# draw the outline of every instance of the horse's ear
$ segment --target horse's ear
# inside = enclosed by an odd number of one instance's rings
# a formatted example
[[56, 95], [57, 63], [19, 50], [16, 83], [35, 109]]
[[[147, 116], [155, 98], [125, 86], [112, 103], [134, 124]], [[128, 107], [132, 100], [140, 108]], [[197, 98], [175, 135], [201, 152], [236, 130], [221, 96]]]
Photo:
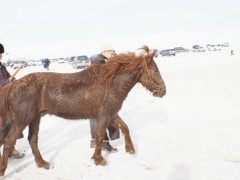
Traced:
[[146, 53], [148, 56], [150, 51], [148, 46], [144, 45], [140, 48], [138, 49], [140, 50], [144, 50], [142, 51], [146, 52]]
[[146, 57], [146, 63], [149, 64], [152, 60], [153, 62], [153, 60], [155, 56], [156, 50], [152, 51], [154, 52], [149, 53]]
[[138, 49], [142, 50], [146, 52], [146, 57], [145, 55], [146, 61], [146, 63], [149, 64], [149, 62], [153, 60], [154, 56], [155, 56], [156, 50], [155, 50], [152, 52], [150, 52], [150, 50], [148, 46], [146, 45], [144, 45], [140, 48]]

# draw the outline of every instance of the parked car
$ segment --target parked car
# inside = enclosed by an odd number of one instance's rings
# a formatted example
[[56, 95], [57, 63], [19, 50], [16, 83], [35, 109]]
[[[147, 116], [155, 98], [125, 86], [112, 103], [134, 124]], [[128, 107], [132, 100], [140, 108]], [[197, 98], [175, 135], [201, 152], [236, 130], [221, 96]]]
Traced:
[[65, 58], [59, 58], [58, 61], [59, 65], [61, 63], [65, 63]]
[[224, 43], [223, 42], [222, 47], [229, 47], [229, 43]]
[[41, 66], [42, 64], [43, 63], [39, 60], [35, 60], [34, 63], [35, 66]]
[[43, 63], [39, 60], [28, 60], [27, 62], [28, 66], [41, 66], [42, 64]]
[[52, 57], [51, 62], [57, 62], [58, 60], [58, 58], [53, 58]]
[[198, 45], [195, 45], [191, 48], [193, 48], [192, 52], [205, 52], [205, 50], [202, 46]]
[[16, 60], [12, 62], [10, 66], [11, 67], [15, 69], [16, 69], [21, 66], [23, 65], [23, 67], [26, 67], [28, 65], [26, 61], [18, 60]]
[[188, 52], [189, 50], [185, 48], [181, 47], [175, 47], [174, 49], [176, 53], [184, 52]]
[[83, 68], [89, 66], [91, 64], [89, 59], [86, 55], [83, 55], [79, 56], [75, 56], [72, 63], [72, 67], [75, 69]]
[[206, 46], [207, 48], [211, 47], [215, 47], [215, 45], [211, 44], [207, 44]]
[[74, 60], [75, 56], [71, 56], [68, 60], [69, 63], [72, 63]]
[[209, 51], [221, 51], [221, 49], [223, 46], [224, 45], [218, 44], [217, 45], [211, 44], [207, 44], [206, 47]]
[[175, 56], [176, 55], [176, 51], [172, 49], [168, 49], [164, 50], [161, 50], [159, 54], [162, 56]]

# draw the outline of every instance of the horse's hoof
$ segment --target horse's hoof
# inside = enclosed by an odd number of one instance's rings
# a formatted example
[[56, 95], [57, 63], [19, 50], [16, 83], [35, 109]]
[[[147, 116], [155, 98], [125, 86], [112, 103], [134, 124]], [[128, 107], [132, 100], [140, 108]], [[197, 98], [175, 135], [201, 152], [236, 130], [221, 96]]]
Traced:
[[43, 166], [44, 169], [50, 169], [50, 163], [45, 163]]
[[40, 162], [42, 163], [37, 163], [38, 167], [43, 167], [45, 169], [51, 169], [49, 168], [53, 166], [49, 165], [51, 164], [45, 161]]
[[94, 160], [96, 165], [106, 166], [107, 165], [107, 161], [106, 160], [102, 158], [101, 160]]
[[135, 150], [132, 146], [131, 148], [129, 147], [127, 148], [126, 146], [126, 152], [130, 154], [135, 154]]
[[0, 180], [3, 180], [4, 178], [4, 176], [5, 172], [1, 171], [0, 174]]
[[131, 150], [129, 150], [128, 153], [131, 154], [135, 154], [135, 150], [133, 149]]

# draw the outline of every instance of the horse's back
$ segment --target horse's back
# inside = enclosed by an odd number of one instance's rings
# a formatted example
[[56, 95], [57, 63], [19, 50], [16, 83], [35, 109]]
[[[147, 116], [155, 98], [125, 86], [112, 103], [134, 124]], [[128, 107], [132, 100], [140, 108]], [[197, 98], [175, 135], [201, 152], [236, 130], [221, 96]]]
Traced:
[[36, 113], [45, 114], [51, 114], [59, 116], [68, 119], [86, 119], [90, 117], [95, 117], [97, 109], [96, 102], [98, 102], [99, 97], [95, 95], [94, 86], [95, 85], [92, 80], [86, 81], [89, 80], [80, 76], [83, 74], [77, 73], [58, 73], [44, 72], [42, 73], [36, 73], [30, 74], [16, 81], [11, 92], [11, 99], [15, 104], [19, 104], [19, 106], [26, 106], [32, 111]]

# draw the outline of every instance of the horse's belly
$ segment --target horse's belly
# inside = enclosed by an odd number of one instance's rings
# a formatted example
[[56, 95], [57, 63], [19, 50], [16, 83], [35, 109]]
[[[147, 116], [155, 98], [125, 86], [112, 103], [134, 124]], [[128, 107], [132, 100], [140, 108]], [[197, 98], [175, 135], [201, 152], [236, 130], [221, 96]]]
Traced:
[[56, 105], [49, 105], [51, 106], [47, 107], [47, 111], [49, 114], [53, 114], [67, 119], [86, 119], [95, 117], [95, 112], [94, 103], [92, 103], [86, 100], [82, 100], [82, 101], [72, 99], [68, 99], [68, 100], [57, 101], [53, 103]]

